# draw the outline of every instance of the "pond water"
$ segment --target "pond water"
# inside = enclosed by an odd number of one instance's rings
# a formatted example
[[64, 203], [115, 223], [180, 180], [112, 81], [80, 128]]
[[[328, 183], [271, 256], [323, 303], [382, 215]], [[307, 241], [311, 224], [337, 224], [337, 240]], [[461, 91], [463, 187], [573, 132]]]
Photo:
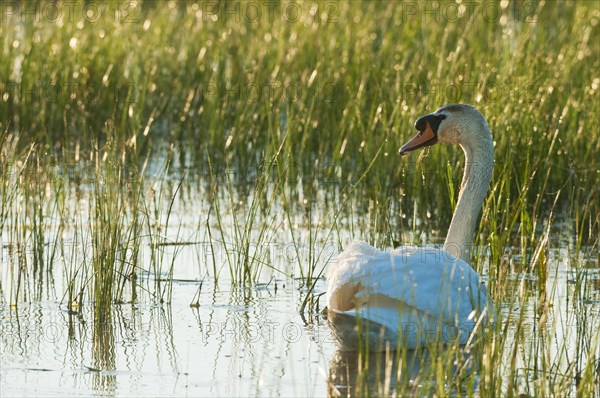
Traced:
[[2, 396], [25, 395], [102, 395], [109, 394], [151, 396], [159, 395], [184, 396], [247, 396], [254, 395], [287, 396], [326, 395], [327, 366], [335, 347], [329, 339], [325, 325], [305, 326], [297, 312], [298, 295], [292, 285], [279, 288], [276, 295], [270, 288], [216, 291], [205, 281], [199, 308], [190, 308], [190, 301], [197, 289], [196, 284], [176, 283], [171, 305], [121, 305], [114, 308], [109, 322], [98, 326], [73, 317], [58, 308], [58, 303], [50, 301], [20, 307], [18, 311], [2, 311]]
[[[93, 307], [83, 304], [75, 311], [67, 306], [64, 298], [70, 258], [63, 258], [52, 266], [35, 298], [11, 304], [8, 295], [12, 268], [8, 242], [3, 242], [2, 290], [4, 295], [0, 309], [0, 396], [59, 396], [122, 395], [151, 396], [318, 396], [353, 394], [357, 370], [355, 356], [337, 351], [325, 318], [318, 313], [324, 304], [325, 279], [320, 278], [313, 289], [318, 301], [307, 323], [300, 310], [308, 289], [297, 276], [306, 270], [299, 269], [291, 242], [289, 229], [282, 228], [269, 239], [268, 250], [257, 246], [249, 248], [251, 252], [261, 252], [261, 275], [253, 285], [244, 287], [232, 280], [226, 254], [234, 256], [240, 242], [228, 234], [228, 244], [209, 242], [206, 225], [210, 225], [213, 235], [218, 227], [214, 221], [205, 222], [207, 211], [201, 200], [192, 194], [185, 202], [176, 201], [167, 235], [171, 244], [159, 246], [165, 264], [173, 264], [172, 296], [169, 303], [159, 303], [148, 292], [155, 281], [169, 277], [169, 266], [152, 273], [147, 242], [140, 254], [146, 273], [137, 302], [112, 305], [102, 323], [95, 320]], [[523, 370], [523, 386], [531, 382], [528, 370], [536, 363], [538, 355], [548, 356], [555, 375], [571, 374], [584, 364], [587, 355], [598, 355], [597, 339], [600, 328], [600, 272], [591, 259], [585, 267], [571, 268], [567, 246], [550, 249], [547, 294], [551, 299], [545, 323], [549, 332], [545, 340], [540, 339], [539, 322], [534, 322], [540, 302], [533, 293], [524, 301], [496, 302], [503, 315], [507, 338], [501, 366], [508, 366], [514, 354], [517, 368]], [[323, 255], [317, 262], [315, 275], [336, 257], [338, 241], [324, 239], [318, 245]], [[510, 273], [509, 280], [535, 291], [536, 276]], [[372, 359], [383, 364], [382, 369], [370, 369], [368, 379], [385, 378], [385, 372], [398, 372], [397, 365], [387, 370], [385, 357]], [[406, 362], [402, 371], [418, 376], [419, 368], [431, 364], [431, 358], [412, 363]], [[230, 205], [223, 203], [221, 224], [231, 228], [234, 223]], [[532, 322], [519, 332], [510, 314], [522, 314]], [[416, 395], [427, 395], [427, 387], [436, 380], [415, 380]], [[374, 395], [393, 394], [394, 384], [382, 387], [373, 381]], [[352, 240], [354, 231], [337, 231], [344, 246]], [[80, 247], [64, 253], [85, 252], [85, 243]], [[308, 234], [298, 221], [297, 235]], [[300, 257], [310, 257], [302, 245]], [[515, 355], [513, 348], [519, 340], [521, 348]], [[49, 235], [46, 244], [51, 245], [54, 238]], [[278, 212], [271, 221], [283, 215]]]

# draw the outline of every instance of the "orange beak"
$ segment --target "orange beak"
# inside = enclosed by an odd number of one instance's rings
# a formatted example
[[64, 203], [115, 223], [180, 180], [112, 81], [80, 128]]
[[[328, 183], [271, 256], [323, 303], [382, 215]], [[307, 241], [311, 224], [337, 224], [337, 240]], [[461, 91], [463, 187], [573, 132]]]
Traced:
[[401, 147], [399, 153], [402, 155], [404, 155], [419, 148], [432, 145], [437, 142], [437, 136], [433, 131], [428, 121], [425, 121], [425, 128], [421, 131], [409, 141]]

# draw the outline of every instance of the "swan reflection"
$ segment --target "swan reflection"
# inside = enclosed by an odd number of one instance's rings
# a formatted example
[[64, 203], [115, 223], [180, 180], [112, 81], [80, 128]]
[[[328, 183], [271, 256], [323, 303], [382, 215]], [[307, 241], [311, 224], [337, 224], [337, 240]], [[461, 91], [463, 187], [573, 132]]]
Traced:
[[338, 349], [334, 354], [329, 366], [328, 375], [328, 393], [329, 397], [354, 396], [403, 396], [407, 395], [430, 396], [441, 391], [446, 393], [453, 390], [460, 395], [465, 387], [475, 392], [478, 388], [477, 364], [472, 350], [456, 345], [433, 344], [425, 348], [393, 350], [393, 346], [390, 342], [391, 334], [376, 324], [362, 323], [354, 317], [341, 314], [329, 313], [328, 323], [336, 340]]
[[[447, 351], [437, 351], [435, 354], [428, 350], [419, 349], [415, 350], [375, 352], [363, 353], [355, 351], [336, 351], [329, 366], [328, 377], [328, 393], [329, 397], [394, 396], [403, 396], [407, 394], [421, 396], [431, 396], [440, 390], [447, 392], [456, 389], [454, 382], [458, 376], [467, 379], [462, 384], [463, 388], [468, 385], [470, 391], [476, 391], [478, 387], [478, 376], [472, 372], [474, 368], [470, 362], [470, 356], [466, 354], [458, 361], [452, 361], [451, 369], [444, 368], [448, 362], [448, 355], [453, 355]], [[459, 395], [467, 392], [463, 390], [455, 392]], [[438, 369], [441, 363], [442, 368]]]

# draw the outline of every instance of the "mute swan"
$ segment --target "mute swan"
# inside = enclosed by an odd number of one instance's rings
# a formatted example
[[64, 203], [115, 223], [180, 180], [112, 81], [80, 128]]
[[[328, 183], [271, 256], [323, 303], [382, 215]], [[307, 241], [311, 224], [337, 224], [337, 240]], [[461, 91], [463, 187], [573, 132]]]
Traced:
[[493, 304], [484, 285], [475, 270], [468, 264], [474, 231], [479, 213], [490, 184], [494, 159], [492, 136], [485, 118], [473, 106], [461, 105], [448, 105], [418, 119], [415, 126], [419, 133], [399, 149], [401, 155], [442, 141], [461, 145], [466, 158], [463, 178], [457, 204], [443, 249], [405, 247], [389, 252], [380, 251], [364, 242], [353, 242], [339, 256], [328, 272], [327, 302], [329, 323], [341, 350], [356, 350], [360, 339], [368, 339], [370, 349], [384, 348], [382, 341], [387, 341], [392, 349], [402, 347], [413, 349], [434, 342], [467, 344], [473, 333], [487, 324], [493, 312]]

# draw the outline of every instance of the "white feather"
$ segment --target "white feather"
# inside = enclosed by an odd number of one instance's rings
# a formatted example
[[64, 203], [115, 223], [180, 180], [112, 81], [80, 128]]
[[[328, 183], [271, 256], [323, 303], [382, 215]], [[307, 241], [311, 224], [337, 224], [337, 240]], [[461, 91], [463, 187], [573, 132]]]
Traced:
[[[465, 262], [452, 256], [444, 251], [431, 248], [402, 248], [389, 252], [380, 251], [362, 241], [355, 241], [338, 256], [337, 263], [330, 268], [328, 275], [327, 304], [329, 311], [371, 322], [372, 334], [377, 335], [377, 328], [383, 326], [389, 342], [393, 347], [400, 345], [412, 349], [436, 340], [452, 344], [457, 337], [460, 344], [465, 344], [484, 310], [489, 304], [487, 291], [478, 274]], [[338, 340], [343, 339], [345, 332], [337, 330]], [[350, 341], [356, 340], [358, 336], [351, 336]]]

